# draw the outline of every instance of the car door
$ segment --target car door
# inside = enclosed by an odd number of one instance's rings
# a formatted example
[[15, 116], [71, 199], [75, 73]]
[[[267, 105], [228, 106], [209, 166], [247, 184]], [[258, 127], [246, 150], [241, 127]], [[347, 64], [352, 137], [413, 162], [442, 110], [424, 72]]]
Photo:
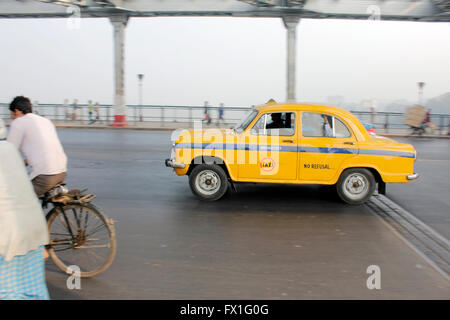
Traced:
[[241, 161], [238, 172], [239, 178], [245, 180], [253, 180], [257, 181], [264, 180], [268, 181], [273, 180], [296, 180], [298, 163], [297, 158], [297, 137], [296, 112], [269, 112], [261, 114], [253, 126], [246, 131], [242, 138], [240, 145], [245, 147], [245, 161]]
[[306, 182], [320, 182], [333, 181], [340, 170], [342, 164], [345, 160], [358, 154], [358, 149], [357, 140], [350, 128], [345, 122], [334, 115], [330, 114], [315, 112], [307, 112], [305, 111], [301, 113], [301, 129], [299, 133], [299, 170], [298, 174], [301, 181]]

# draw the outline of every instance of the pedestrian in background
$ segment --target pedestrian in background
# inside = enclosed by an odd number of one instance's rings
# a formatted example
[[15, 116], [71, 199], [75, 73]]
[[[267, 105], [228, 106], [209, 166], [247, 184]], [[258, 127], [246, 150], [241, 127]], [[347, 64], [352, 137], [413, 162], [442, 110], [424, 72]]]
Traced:
[[435, 126], [431, 121], [431, 108], [429, 108], [426, 113], [424, 120], [422, 122], [421, 127], [425, 132], [426, 128], [430, 128], [431, 130], [431, 132], [432, 134], [435, 127]]
[[29, 179], [22, 159], [17, 149], [12, 143], [5, 141], [6, 131], [3, 120], [0, 119], [0, 231], [0, 300], [48, 300], [49, 296], [45, 280], [44, 253], [44, 245], [49, 243], [48, 231], [43, 211]]
[[95, 122], [94, 117], [93, 119], [94, 107], [91, 99], [90, 101], [89, 99], [88, 104], [88, 112], [89, 116], [88, 116], [90, 123], [91, 124]]
[[219, 104], [218, 117], [217, 123], [218, 125], [221, 120], [224, 124], [224, 117], [223, 119], [224, 113], [224, 104], [222, 103]]
[[72, 119], [73, 121], [77, 120], [77, 115], [79, 107], [78, 104], [78, 100], [76, 99], [75, 98], [72, 106], [73, 108]]
[[209, 106], [208, 101], [205, 101], [204, 104], [204, 118], [202, 122], [206, 122], [206, 123], [208, 126], [211, 122], [211, 118], [209, 114]]
[[94, 122], [97, 121], [99, 121], [100, 117], [100, 109], [99, 104], [97, 101], [94, 108], [95, 114], [96, 112], [96, 117]]
[[431, 109], [428, 109], [425, 116], [424, 121], [423, 119], [423, 124], [425, 124], [425, 125], [429, 123], [430, 121], [431, 123]]

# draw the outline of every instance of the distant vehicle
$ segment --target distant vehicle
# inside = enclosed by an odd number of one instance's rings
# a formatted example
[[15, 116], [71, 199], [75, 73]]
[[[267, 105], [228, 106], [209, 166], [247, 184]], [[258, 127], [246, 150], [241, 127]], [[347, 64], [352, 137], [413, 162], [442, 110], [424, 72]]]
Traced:
[[418, 174], [414, 173], [414, 163], [417, 155], [413, 145], [400, 143], [387, 138], [369, 134], [363, 125], [353, 114], [340, 108], [305, 104], [278, 104], [274, 103], [255, 107], [232, 129], [184, 130], [176, 139], [173, 145], [171, 157], [165, 161], [166, 166], [172, 167], [177, 175], [188, 175], [191, 191], [202, 200], [212, 201], [220, 199], [234, 183], [249, 183], [312, 184], [335, 185], [341, 199], [350, 204], [361, 204], [368, 200], [375, 190], [377, 183], [379, 193], [385, 193], [386, 183], [405, 183], [417, 178]]
[[372, 134], [376, 134], [375, 127], [375, 125], [364, 123], [362, 123], [365, 128], [368, 132]]

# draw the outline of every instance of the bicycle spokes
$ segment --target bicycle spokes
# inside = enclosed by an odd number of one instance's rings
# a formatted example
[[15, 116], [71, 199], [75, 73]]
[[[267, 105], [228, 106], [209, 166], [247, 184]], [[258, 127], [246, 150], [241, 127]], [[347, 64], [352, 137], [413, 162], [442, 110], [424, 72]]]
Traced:
[[50, 240], [50, 246], [54, 255], [52, 258], [59, 267], [73, 265], [79, 266], [82, 272], [87, 273], [94, 273], [99, 270], [104, 269], [106, 264], [110, 264], [115, 254], [115, 234], [113, 226], [108, 223], [109, 219], [92, 205], [87, 206], [74, 204], [58, 208], [49, 218]]

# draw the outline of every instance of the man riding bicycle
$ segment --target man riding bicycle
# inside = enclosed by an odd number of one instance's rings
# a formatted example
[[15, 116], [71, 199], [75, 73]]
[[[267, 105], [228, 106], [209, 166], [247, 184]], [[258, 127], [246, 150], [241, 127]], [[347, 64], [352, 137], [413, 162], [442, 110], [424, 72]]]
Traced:
[[67, 165], [67, 158], [57, 135], [55, 127], [51, 121], [41, 116], [32, 113], [32, 105], [29, 98], [22, 96], [18, 96], [14, 98], [9, 107], [12, 120], [7, 140], [15, 145], [21, 152], [25, 158], [25, 164], [32, 168], [29, 177], [37, 195], [40, 199], [47, 192], [55, 186], [64, 182], [66, 177]]

